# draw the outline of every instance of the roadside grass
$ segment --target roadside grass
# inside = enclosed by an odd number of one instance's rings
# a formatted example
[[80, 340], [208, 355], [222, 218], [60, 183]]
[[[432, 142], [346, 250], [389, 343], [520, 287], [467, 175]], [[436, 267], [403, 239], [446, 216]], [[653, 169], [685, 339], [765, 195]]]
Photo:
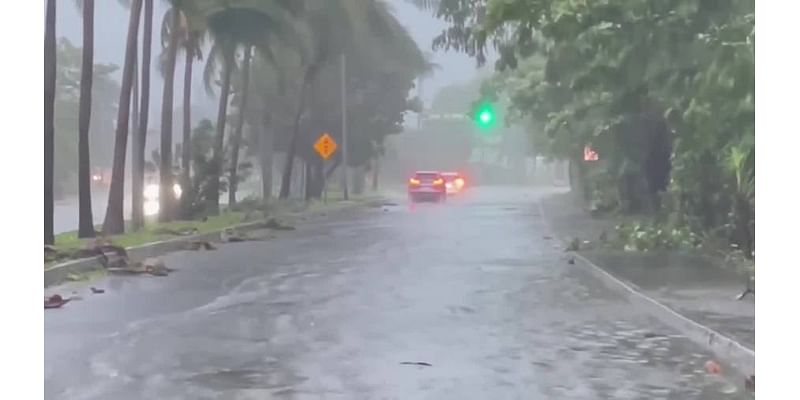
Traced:
[[[107, 237], [113, 244], [127, 248], [180, 237], [171, 232], [196, 229], [198, 234], [208, 233], [218, 231], [263, 217], [277, 217], [295, 214], [311, 213], [333, 211], [355, 204], [364, 204], [381, 198], [380, 194], [367, 194], [352, 196], [350, 202], [344, 202], [340, 193], [337, 197], [330, 196], [327, 201], [318, 200], [304, 201], [295, 199], [283, 200], [271, 200], [265, 207], [259, 199], [244, 198], [234, 207], [224, 210], [217, 216], [210, 216], [205, 221], [197, 220], [187, 220], [162, 223], [156, 221], [154, 217], [146, 220], [145, 227], [137, 231], [131, 231], [118, 235], [112, 235]], [[94, 240], [78, 238], [77, 230], [56, 235], [55, 240], [55, 247], [57, 251], [68, 252], [83, 248]], [[58, 263], [67, 260], [45, 262], [44, 268], [48, 268]]]
[[[118, 235], [113, 235], [108, 237], [114, 244], [124, 247], [130, 247], [163, 240], [175, 237], [175, 235], [164, 232], [168, 230], [177, 231], [195, 228], [201, 234], [220, 230], [243, 222], [246, 212], [242, 211], [223, 211], [220, 215], [208, 217], [206, 221], [178, 221], [162, 223], [153, 220], [147, 221], [143, 229]], [[78, 238], [77, 230], [56, 235], [55, 239], [56, 249], [61, 251], [74, 250], [82, 247], [93, 239], [84, 239]]]

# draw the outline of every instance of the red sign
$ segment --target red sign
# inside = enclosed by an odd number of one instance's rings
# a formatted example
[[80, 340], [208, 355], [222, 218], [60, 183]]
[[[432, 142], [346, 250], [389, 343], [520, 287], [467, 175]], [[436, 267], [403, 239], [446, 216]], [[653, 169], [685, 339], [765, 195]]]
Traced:
[[599, 159], [598, 153], [588, 145], [584, 147], [584, 160], [587, 161], [598, 161]]

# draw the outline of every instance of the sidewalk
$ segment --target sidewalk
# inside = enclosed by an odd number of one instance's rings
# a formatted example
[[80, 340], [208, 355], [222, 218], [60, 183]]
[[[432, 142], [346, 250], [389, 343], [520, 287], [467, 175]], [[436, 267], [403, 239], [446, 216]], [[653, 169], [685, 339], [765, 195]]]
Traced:
[[[643, 293], [686, 317], [723, 335], [755, 351], [755, 304], [752, 296], [737, 302], [734, 298], [744, 289], [745, 277], [720, 267], [720, 261], [708, 257], [669, 253], [633, 253], [604, 249], [593, 249], [579, 252], [607, 272]], [[555, 232], [566, 243], [575, 238], [597, 242], [602, 232], [606, 231], [609, 238], [614, 237], [614, 227], [618, 221], [592, 218], [574, 201], [569, 193], [563, 192], [545, 198], [541, 203], [544, 215]]]

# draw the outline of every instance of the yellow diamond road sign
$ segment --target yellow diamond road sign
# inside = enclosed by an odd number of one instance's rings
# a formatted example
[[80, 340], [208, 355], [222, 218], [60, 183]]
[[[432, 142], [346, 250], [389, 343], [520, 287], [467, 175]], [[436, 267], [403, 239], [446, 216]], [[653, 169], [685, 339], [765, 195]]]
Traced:
[[314, 144], [314, 148], [319, 155], [325, 160], [329, 159], [331, 155], [333, 155], [337, 149], [337, 145], [334, 139], [327, 133], [323, 133]]

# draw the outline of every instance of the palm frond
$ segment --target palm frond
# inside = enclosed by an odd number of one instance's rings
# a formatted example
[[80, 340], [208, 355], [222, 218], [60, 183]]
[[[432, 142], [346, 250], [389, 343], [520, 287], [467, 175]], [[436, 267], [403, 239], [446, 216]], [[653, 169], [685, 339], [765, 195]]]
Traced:
[[172, 26], [174, 18], [174, 13], [181, 12], [174, 7], [167, 10], [163, 17], [161, 26], [160, 35], [160, 40], [162, 49], [166, 49], [168, 46], [170, 37], [172, 30], [177, 28]]
[[408, 2], [423, 10], [435, 10], [439, 8], [441, 0], [405, 0]]
[[221, 58], [222, 56], [220, 46], [215, 43], [210, 49], [203, 72], [203, 81], [207, 94], [214, 95], [213, 84], [217, 78], [219, 68], [218, 64], [222, 62]]

